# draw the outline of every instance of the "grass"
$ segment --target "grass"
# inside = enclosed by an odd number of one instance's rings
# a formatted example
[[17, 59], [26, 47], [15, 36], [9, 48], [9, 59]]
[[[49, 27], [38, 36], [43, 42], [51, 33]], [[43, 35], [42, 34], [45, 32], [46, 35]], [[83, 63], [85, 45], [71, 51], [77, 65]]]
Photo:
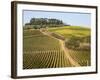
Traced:
[[75, 26], [63, 26], [65, 27], [55, 28], [48, 28], [49, 31], [52, 32], [59, 34], [65, 37], [66, 38], [70, 38], [68, 37], [74, 36], [81, 37], [90, 35], [90, 29], [88, 28], [81, 27], [77, 26], [79, 27]]

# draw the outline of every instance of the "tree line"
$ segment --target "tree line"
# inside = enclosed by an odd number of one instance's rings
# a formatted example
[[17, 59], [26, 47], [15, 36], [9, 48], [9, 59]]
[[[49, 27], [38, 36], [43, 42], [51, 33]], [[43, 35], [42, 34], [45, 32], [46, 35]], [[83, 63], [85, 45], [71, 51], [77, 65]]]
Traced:
[[32, 18], [29, 23], [26, 23], [25, 26], [30, 25], [32, 25], [33, 28], [40, 28], [53, 27], [58, 27], [67, 25], [68, 27], [68, 24], [66, 24], [61, 20], [53, 18]]

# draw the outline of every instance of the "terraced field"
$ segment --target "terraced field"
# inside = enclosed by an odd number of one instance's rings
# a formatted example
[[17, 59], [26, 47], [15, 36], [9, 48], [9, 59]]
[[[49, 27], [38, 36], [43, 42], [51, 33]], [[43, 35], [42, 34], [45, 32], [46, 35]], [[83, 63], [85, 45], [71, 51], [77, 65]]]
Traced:
[[49, 68], [64, 67], [70, 67], [72, 66], [69, 60], [69, 59], [66, 58], [65, 55], [64, 51], [61, 50], [59, 41], [49, 36], [43, 34], [38, 30], [25, 30], [23, 36], [24, 34], [23, 41], [24, 39], [23, 45], [24, 43], [23, 48], [23, 69], [27, 69], [40, 68]]

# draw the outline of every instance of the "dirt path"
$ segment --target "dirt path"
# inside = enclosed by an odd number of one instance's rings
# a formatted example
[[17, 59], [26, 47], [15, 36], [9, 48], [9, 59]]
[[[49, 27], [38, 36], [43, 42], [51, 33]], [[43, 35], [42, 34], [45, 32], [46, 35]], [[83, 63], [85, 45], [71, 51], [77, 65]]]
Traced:
[[67, 59], [69, 59], [70, 63], [74, 66], [80, 66], [70, 55], [67, 48], [65, 46], [64, 41], [59, 39], [61, 46], [61, 47], [64, 52]]
[[43, 31], [41, 30], [39, 31], [45, 35], [49, 36], [57, 40], [59, 40], [59, 42], [63, 51], [64, 51], [66, 58], [69, 59], [69, 60], [72, 65], [73, 66], [77, 67], [81, 65], [77, 64], [79, 63], [75, 61], [70, 55], [67, 48], [66, 49], [65, 44], [63, 40], [53, 37], [50, 32], [46, 31]]

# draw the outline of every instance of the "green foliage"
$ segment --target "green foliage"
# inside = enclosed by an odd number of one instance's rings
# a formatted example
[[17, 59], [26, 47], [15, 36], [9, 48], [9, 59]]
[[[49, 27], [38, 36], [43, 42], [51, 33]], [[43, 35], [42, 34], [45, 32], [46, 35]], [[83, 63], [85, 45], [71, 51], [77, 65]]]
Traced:
[[90, 41], [89, 43], [90, 39], [89, 40], [90, 37], [89, 36], [83, 37], [76, 37], [74, 36], [65, 41], [65, 46], [70, 49], [84, 50], [90, 50]]
[[52, 19], [46, 18], [33, 18], [30, 20], [30, 24], [33, 25], [45, 25], [49, 24], [47, 25], [54, 24], [58, 25], [63, 24], [62, 20], [51, 18]]
[[29, 30], [33, 28], [32, 27], [28, 27], [25, 29]]
[[32, 18], [30, 21], [30, 23], [26, 23], [25, 26], [25, 27], [29, 25], [33, 25], [32, 29], [33, 28], [36, 29], [40, 28], [53, 27], [59, 27], [64, 25], [63, 21], [58, 19], [50, 18], [51, 19], [47, 18]]
[[73, 49], [77, 49], [80, 45], [80, 39], [76, 38], [77, 37], [73, 37], [71, 38], [66, 41], [65, 42], [65, 46], [68, 48]]
[[40, 29], [42, 27], [38, 25], [36, 25], [32, 28], [36, 29]]

